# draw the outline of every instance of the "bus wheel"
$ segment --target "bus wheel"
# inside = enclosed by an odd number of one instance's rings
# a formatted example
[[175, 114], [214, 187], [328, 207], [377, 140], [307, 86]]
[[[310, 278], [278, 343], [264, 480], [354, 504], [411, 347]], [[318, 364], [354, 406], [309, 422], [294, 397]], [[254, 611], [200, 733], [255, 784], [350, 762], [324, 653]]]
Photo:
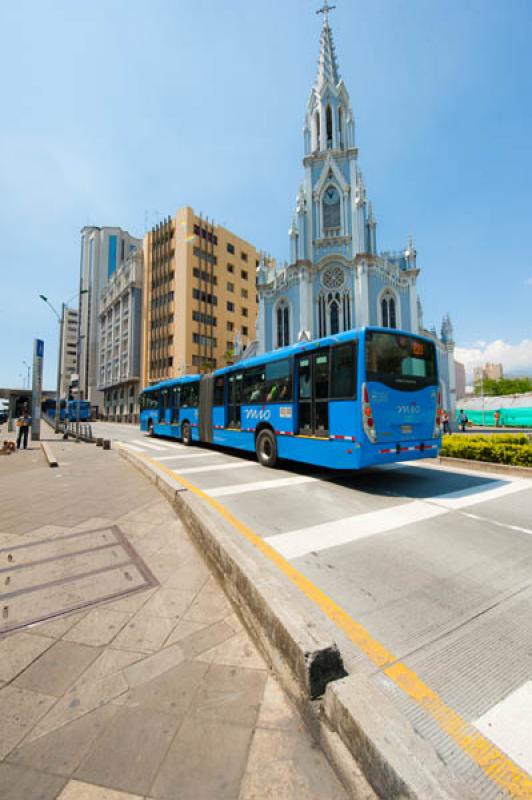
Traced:
[[256, 439], [256, 452], [257, 458], [260, 464], [266, 467], [274, 467], [277, 462], [277, 448], [275, 436], [272, 431], [268, 429], [261, 430]]
[[149, 436], [153, 437], [153, 421], [150, 419], [148, 422], [147, 431]]
[[189, 424], [185, 422], [182, 426], [182, 443], [186, 446], [190, 446], [192, 443], [192, 438], [191, 429]]

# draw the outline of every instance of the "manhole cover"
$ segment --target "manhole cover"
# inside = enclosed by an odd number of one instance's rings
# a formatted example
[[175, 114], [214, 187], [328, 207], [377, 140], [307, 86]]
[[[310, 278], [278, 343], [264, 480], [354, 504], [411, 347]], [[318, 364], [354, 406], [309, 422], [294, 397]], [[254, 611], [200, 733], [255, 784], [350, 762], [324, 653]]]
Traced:
[[147, 566], [116, 525], [30, 542], [0, 550], [0, 635], [45, 620], [109, 600], [119, 598], [157, 585], [157, 581]]

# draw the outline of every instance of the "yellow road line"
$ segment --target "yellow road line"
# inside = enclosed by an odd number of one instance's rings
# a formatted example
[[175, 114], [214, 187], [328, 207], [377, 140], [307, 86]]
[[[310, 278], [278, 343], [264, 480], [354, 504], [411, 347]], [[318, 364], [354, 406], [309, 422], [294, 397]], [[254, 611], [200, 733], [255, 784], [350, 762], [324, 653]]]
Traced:
[[147, 456], [135, 454], [140, 459], [156, 467], [209, 505], [250, 543], [266, 557], [330, 619], [335, 623], [375, 666], [382, 668], [387, 677], [436, 721], [439, 726], [482, 770], [488, 777], [511, 796], [520, 800], [529, 800], [532, 796], [532, 777], [518, 766], [504, 753], [481, 734], [469, 723], [443, 702], [438, 694], [429, 688], [414, 671], [401, 662], [360, 624], [294, 567], [270, 545], [257, 535], [218, 501], [184, 478]]

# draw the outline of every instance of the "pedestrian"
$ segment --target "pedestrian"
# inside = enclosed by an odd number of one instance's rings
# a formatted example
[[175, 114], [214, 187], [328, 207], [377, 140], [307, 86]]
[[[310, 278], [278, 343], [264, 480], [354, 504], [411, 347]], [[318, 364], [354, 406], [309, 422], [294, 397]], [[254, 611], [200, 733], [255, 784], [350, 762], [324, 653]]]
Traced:
[[31, 419], [27, 410], [25, 409], [22, 414], [18, 419], [16, 424], [18, 428], [17, 445], [17, 449], [20, 449], [21, 443], [23, 439], [23, 449], [27, 449], [28, 436], [29, 430], [31, 423]]
[[442, 415], [443, 429], [443, 433], [448, 435], [449, 431], [449, 416], [448, 412], [444, 410]]
[[460, 428], [462, 432], [465, 432], [466, 426], [468, 422], [468, 418], [463, 409], [461, 409], [459, 415], [458, 421], [459, 421]]
[[495, 427], [499, 427], [500, 425], [500, 411], [498, 410], [497, 409], [494, 413]]

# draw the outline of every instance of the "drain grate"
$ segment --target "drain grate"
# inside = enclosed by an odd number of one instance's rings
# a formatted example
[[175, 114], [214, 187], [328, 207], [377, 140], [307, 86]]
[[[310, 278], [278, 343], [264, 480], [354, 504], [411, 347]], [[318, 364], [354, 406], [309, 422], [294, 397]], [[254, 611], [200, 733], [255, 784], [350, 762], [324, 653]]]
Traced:
[[71, 612], [136, 593], [158, 585], [157, 579], [117, 525], [57, 536], [0, 549], [0, 635]]

